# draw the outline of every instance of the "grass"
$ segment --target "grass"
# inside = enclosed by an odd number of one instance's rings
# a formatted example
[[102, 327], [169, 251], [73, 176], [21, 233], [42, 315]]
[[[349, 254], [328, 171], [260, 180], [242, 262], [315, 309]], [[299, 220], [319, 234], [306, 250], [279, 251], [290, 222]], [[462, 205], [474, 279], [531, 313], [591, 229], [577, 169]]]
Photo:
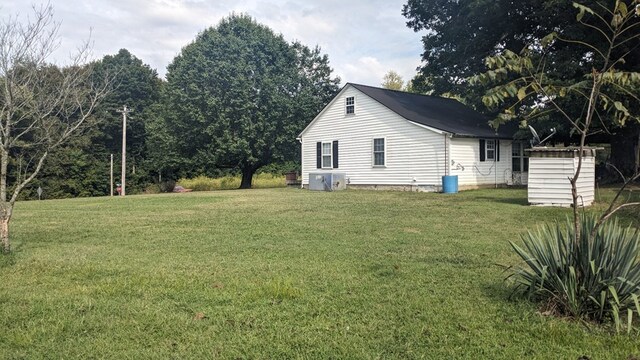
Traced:
[[[194, 191], [203, 191], [226, 190], [238, 189], [241, 183], [241, 177], [239, 176], [227, 176], [219, 178], [211, 178], [204, 176], [200, 176], [190, 179], [180, 179], [177, 184]], [[273, 188], [286, 187], [285, 181], [285, 177], [280, 175], [275, 175], [268, 173], [260, 173], [254, 175], [252, 181], [252, 187], [256, 189]]]
[[[624, 359], [640, 356], [638, 335], [615, 335], [608, 329], [540, 315], [535, 304], [511, 295], [512, 289], [505, 286], [503, 266], [518, 262], [508, 243], [528, 227], [567, 215], [570, 209], [526, 207], [526, 190], [476, 190], [453, 195], [395, 192], [346, 191], [329, 193], [282, 189], [212, 192], [20, 202], [15, 211], [13, 226], [14, 255], [2, 257], [0, 268], [0, 358], [407, 358], [576, 359], [583, 355], [593, 359]], [[637, 212], [626, 212], [626, 220], [640, 224]]]

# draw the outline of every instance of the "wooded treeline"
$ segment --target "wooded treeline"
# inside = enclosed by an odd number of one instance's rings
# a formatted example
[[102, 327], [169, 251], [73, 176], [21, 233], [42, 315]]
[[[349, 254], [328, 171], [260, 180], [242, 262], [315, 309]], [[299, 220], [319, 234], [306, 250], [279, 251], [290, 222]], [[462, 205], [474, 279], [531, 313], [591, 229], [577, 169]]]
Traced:
[[[20, 194], [23, 199], [37, 199], [37, 188], [42, 187], [44, 198], [108, 195], [110, 191], [110, 155], [114, 154], [114, 183], [120, 182], [122, 134], [122, 115], [116, 111], [126, 104], [132, 111], [127, 118], [127, 194], [143, 193], [147, 188], [167, 190], [178, 178], [202, 175], [214, 177], [231, 173], [243, 175], [242, 188], [250, 187], [252, 175], [263, 166], [277, 172], [295, 170], [300, 157], [300, 148], [295, 137], [337, 93], [340, 80], [333, 76], [327, 55], [322, 54], [319, 48], [310, 48], [298, 42], [288, 42], [281, 36], [246, 15], [233, 15], [201, 33], [193, 42], [187, 45], [168, 67], [166, 80], [161, 79], [155, 70], [124, 48], [92, 64], [94, 76], [99, 78], [108, 74], [113, 78], [113, 90], [94, 112], [83, 132], [51, 154], [39, 176]], [[34, 164], [22, 163], [17, 156], [9, 166], [15, 178], [22, 169]]]

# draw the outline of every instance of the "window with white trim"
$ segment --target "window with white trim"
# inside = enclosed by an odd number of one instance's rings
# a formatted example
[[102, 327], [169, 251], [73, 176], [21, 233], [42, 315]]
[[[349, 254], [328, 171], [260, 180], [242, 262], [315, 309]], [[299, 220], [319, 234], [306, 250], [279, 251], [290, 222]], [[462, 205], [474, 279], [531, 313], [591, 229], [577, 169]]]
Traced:
[[330, 142], [323, 142], [322, 145], [322, 168], [332, 168], [332, 143]]
[[485, 150], [486, 152], [486, 159], [489, 160], [495, 160], [495, 155], [496, 151], [495, 144], [495, 140], [486, 140]]
[[385, 166], [386, 150], [385, 142], [385, 138], [374, 138], [373, 141], [373, 166]]
[[528, 148], [527, 144], [523, 142], [514, 142], [512, 145], [512, 172], [528, 172], [528, 164], [529, 160], [527, 154], [524, 150]]
[[351, 114], [355, 114], [355, 97], [347, 97], [345, 100], [345, 112], [347, 115]]

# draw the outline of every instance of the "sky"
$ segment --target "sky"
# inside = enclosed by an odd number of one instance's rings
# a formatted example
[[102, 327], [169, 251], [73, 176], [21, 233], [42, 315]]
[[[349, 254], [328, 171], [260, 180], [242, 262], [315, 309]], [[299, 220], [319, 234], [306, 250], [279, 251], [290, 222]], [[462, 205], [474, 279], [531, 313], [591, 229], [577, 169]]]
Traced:
[[[61, 44], [51, 60], [61, 66], [82, 42], [90, 37], [93, 44], [93, 58], [97, 59], [109, 54], [116, 54], [120, 48], [125, 48], [156, 70], [161, 77], [165, 76], [167, 66], [182, 48], [194, 40], [198, 33], [207, 28], [218, 24], [221, 19], [233, 13], [245, 13], [284, 36], [287, 41], [297, 40], [310, 47], [318, 45], [328, 56], [335, 75], [340, 76], [343, 85], [348, 82], [379, 86], [385, 73], [393, 69], [407, 81], [415, 75], [422, 51], [421, 35], [406, 27], [406, 20], [400, 12], [406, 0], [211, 0], [49, 0], [55, 11], [55, 20], [61, 22], [59, 32]], [[41, 4], [27, 0], [3, 0], [0, 4], [0, 16], [4, 21], [8, 15], [17, 15], [24, 21], [32, 12], [31, 6]]]

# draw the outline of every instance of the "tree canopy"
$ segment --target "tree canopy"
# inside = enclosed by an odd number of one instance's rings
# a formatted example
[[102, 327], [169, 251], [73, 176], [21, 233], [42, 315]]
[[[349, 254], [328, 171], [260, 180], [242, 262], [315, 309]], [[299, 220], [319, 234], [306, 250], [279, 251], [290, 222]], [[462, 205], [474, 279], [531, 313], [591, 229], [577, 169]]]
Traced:
[[394, 90], [403, 90], [404, 86], [404, 81], [401, 75], [393, 70], [389, 70], [385, 75], [381, 84], [382, 87], [387, 89]]
[[117, 54], [107, 55], [92, 64], [93, 70], [92, 77], [97, 79], [106, 76], [112, 77], [113, 91], [97, 106], [93, 116], [88, 120], [92, 125], [65, 145], [57, 149], [47, 162], [40, 175], [34, 180], [34, 184], [26, 190], [24, 196], [34, 198], [37, 187], [43, 188], [46, 198], [55, 198], [69, 196], [97, 196], [109, 194], [109, 154], [114, 154], [114, 168], [119, 169], [122, 137], [122, 116], [115, 111], [125, 105], [134, 110], [128, 119], [127, 126], [128, 184], [134, 192], [141, 191], [150, 181], [150, 165], [147, 160], [147, 143], [146, 123], [149, 116], [148, 109], [159, 100], [162, 83], [156, 72], [126, 49], [121, 49]]
[[168, 67], [166, 92], [164, 97], [161, 124], [154, 125], [156, 129], [164, 128], [163, 140], [172, 143], [164, 147], [169, 157], [165, 166], [175, 166], [171, 170], [181, 175], [214, 174], [221, 169], [236, 169], [242, 172], [242, 188], [251, 187], [251, 177], [257, 169], [272, 162], [294, 160], [299, 151], [296, 136], [338, 90], [339, 79], [332, 78], [327, 56], [321, 54], [319, 48], [311, 49], [299, 43], [289, 43], [270, 29], [245, 15], [231, 15], [216, 26], [207, 29], [198, 35], [195, 41], [184, 48]]
[[[593, 56], [593, 50], [571, 41], [555, 41], [550, 48], [541, 44], [551, 32], [563, 39], [579, 39], [600, 48], [605, 47], [608, 40], [592, 27], [583, 25], [576, 21], [576, 12], [571, 1], [539, 0], [508, 1], [460, 0], [409, 0], [403, 8], [403, 13], [408, 20], [407, 25], [416, 31], [425, 29], [423, 64], [413, 82], [414, 88], [421, 92], [432, 91], [436, 94], [451, 93], [464, 96], [466, 102], [485, 112], [496, 114], [483, 107], [481, 99], [488, 88], [485, 84], [470, 84], [467, 78], [485, 71], [484, 59], [506, 50], [517, 54], [526, 48], [530, 57], [536, 61], [544, 57], [546, 70], [550, 77], [563, 81], [578, 80], [593, 67], [598, 68], [600, 57]], [[620, 124], [610, 117], [603, 116], [595, 125], [597, 130], [606, 135], [594, 140], [609, 141], [612, 145], [612, 162], [627, 173], [633, 172], [634, 160], [630, 155], [637, 146], [640, 127], [635, 123]], [[613, 52], [612, 56], [617, 58], [629, 51], [628, 59], [640, 59], [640, 48], [635, 40], [621, 43]], [[612, 8], [615, 1], [609, 0], [604, 5], [592, 0], [586, 0], [579, 3], [593, 9]], [[617, 65], [621, 71], [640, 71], [640, 61], [628, 61]], [[562, 119], [555, 114], [537, 119], [548, 124], [563, 124]], [[622, 34], [622, 38], [631, 38], [640, 31], [640, 26], [634, 26], [628, 33]], [[563, 100], [579, 108], [582, 104], [574, 98], [568, 97]], [[628, 7], [633, 10], [633, 0], [625, 0]], [[629, 106], [636, 106], [627, 97], [626, 101]], [[570, 136], [570, 127], [566, 127], [566, 136]]]

